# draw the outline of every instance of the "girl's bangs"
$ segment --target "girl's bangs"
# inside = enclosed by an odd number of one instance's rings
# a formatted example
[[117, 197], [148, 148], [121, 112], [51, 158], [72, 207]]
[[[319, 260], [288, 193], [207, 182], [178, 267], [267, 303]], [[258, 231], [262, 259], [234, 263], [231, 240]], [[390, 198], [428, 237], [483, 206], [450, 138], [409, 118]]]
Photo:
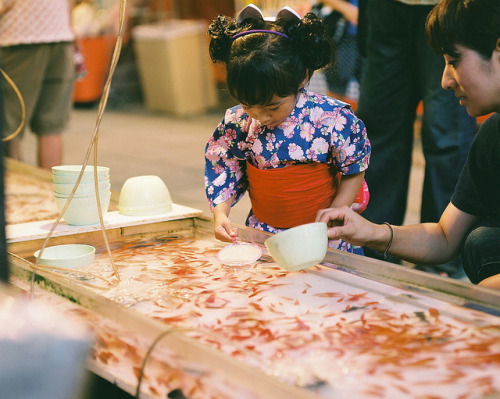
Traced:
[[228, 85], [230, 93], [236, 100], [242, 104], [249, 105], [264, 105], [270, 102], [274, 95], [277, 93], [274, 81], [265, 73], [258, 73], [258, 71], [252, 70], [247, 70], [250, 68], [244, 68], [237, 70], [235, 67], [227, 77]]
[[289, 71], [290, 67], [270, 62], [265, 62], [262, 60], [254, 59], [250, 61], [246, 60], [228, 68], [227, 82], [230, 93], [236, 100], [242, 104], [249, 105], [264, 105], [269, 104], [274, 96], [284, 97], [292, 94], [296, 94], [298, 90], [298, 79], [296, 71]]

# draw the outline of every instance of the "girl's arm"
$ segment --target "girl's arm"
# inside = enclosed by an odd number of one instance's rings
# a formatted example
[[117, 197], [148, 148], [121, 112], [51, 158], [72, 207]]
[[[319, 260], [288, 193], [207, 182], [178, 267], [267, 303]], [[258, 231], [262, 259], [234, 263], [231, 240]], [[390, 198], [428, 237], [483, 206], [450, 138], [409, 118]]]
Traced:
[[[205, 189], [214, 217], [214, 234], [217, 239], [228, 242], [236, 240], [237, 236], [237, 229], [233, 228], [229, 215], [232, 206], [245, 192], [247, 187], [246, 176], [243, 167], [245, 162], [243, 153], [239, 152], [237, 143], [241, 141], [239, 137], [240, 128], [238, 123], [227, 122], [227, 120], [239, 120], [235, 115], [239, 109], [232, 109], [227, 111], [225, 116], [219, 124], [209, 139], [205, 149]], [[237, 156], [233, 154], [233, 149], [238, 152]]]
[[336, 208], [346, 205], [344, 206], [350, 207], [354, 201], [362, 184], [365, 172], [363, 171], [358, 173], [350, 175], [343, 175], [341, 178], [337, 192], [337, 193], [330, 207], [331, 208]]
[[214, 219], [214, 233], [216, 238], [222, 241], [229, 242], [237, 240], [237, 229], [233, 227], [231, 222], [229, 218], [230, 211], [233, 203], [235, 199], [236, 195], [233, 195], [232, 197], [214, 207], [213, 211]]

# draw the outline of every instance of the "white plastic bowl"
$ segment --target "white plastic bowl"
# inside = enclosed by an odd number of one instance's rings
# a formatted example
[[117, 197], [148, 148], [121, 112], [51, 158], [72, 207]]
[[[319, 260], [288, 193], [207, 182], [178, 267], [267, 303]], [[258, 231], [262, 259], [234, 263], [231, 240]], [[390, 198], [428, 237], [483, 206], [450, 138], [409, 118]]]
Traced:
[[138, 176], [127, 179], [123, 185], [120, 192], [119, 203], [119, 213], [123, 215], [134, 216], [147, 216], [167, 213], [172, 210], [172, 200], [168, 188], [160, 177], [152, 175], [147, 175], [143, 176]]
[[[95, 247], [83, 244], [69, 244], [65, 245], [59, 245], [45, 248], [42, 253], [39, 263], [41, 265], [46, 265], [69, 268], [81, 268], [89, 265], [94, 261], [95, 253]], [[35, 257], [39, 257], [40, 249], [34, 253]]]
[[288, 270], [293, 271], [303, 270], [322, 262], [326, 254], [328, 246], [327, 225], [324, 223], [317, 222], [302, 225], [277, 233], [266, 240], [264, 244], [274, 259], [279, 265]]
[[[75, 225], [80, 226], [98, 224], [99, 222], [99, 215], [97, 205], [96, 197], [93, 195], [90, 196], [80, 197], [73, 197], [68, 207], [63, 216], [63, 219], [70, 225]], [[100, 194], [100, 203], [103, 216], [107, 212], [110, 203], [111, 193]], [[55, 196], [56, 205], [61, 212], [67, 201], [67, 196], [62, 197], [60, 196]]]

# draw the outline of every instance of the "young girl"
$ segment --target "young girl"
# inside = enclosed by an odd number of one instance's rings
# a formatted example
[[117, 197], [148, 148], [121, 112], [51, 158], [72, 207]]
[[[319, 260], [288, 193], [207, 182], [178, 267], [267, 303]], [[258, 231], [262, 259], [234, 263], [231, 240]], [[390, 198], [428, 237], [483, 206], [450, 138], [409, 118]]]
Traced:
[[[243, 9], [237, 20], [220, 15], [209, 27], [211, 57], [214, 62], [219, 61], [226, 65], [228, 91], [241, 104], [228, 110], [206, 146], [205, 184], [207, 196], [214, 215], [216, 238], [225, 241], [236, 240], [236, 231], [229, 218], [230, 209], [248, 189], [252, 206], [246, 224], [250, 227], [273, 233], [302, 224], [314, 222], [318, 211], [325, 208], [351, 205], [360, 212], [365, 208], [368, 200], [368, 193], [363, 177], [369, 161], [370, 146], [364, 125], [353, 113], [347, 104], [331, 98], [306, 91], [304, 87], [314, 71], [332, 64], [334, 57], [334, 51], [323, 22], [312, 13], [301, 18], [287, 6], [279, 12], [274, 21], [266, 20], [258, 8], [252, 5]], [[339, 240], [332, 246], [351, 252], [363, 253], [361, 249]]]

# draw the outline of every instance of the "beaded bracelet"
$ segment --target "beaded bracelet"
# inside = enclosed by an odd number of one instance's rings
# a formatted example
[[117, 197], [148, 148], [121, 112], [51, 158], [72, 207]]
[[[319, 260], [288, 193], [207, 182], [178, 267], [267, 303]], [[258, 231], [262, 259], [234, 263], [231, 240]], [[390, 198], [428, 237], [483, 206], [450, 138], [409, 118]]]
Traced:
[[393, 229], [391, 225], [387, 222], [384, 222], [384, 224], [388, 226], [390, 230], [391, 236], [390, 234], [390, 239], [383, 253], [383, 259], [386, 260], [387, 260], [388, 256], [388, 250], [390, 249], [393, 239], [394, 234], [393, 233]]

